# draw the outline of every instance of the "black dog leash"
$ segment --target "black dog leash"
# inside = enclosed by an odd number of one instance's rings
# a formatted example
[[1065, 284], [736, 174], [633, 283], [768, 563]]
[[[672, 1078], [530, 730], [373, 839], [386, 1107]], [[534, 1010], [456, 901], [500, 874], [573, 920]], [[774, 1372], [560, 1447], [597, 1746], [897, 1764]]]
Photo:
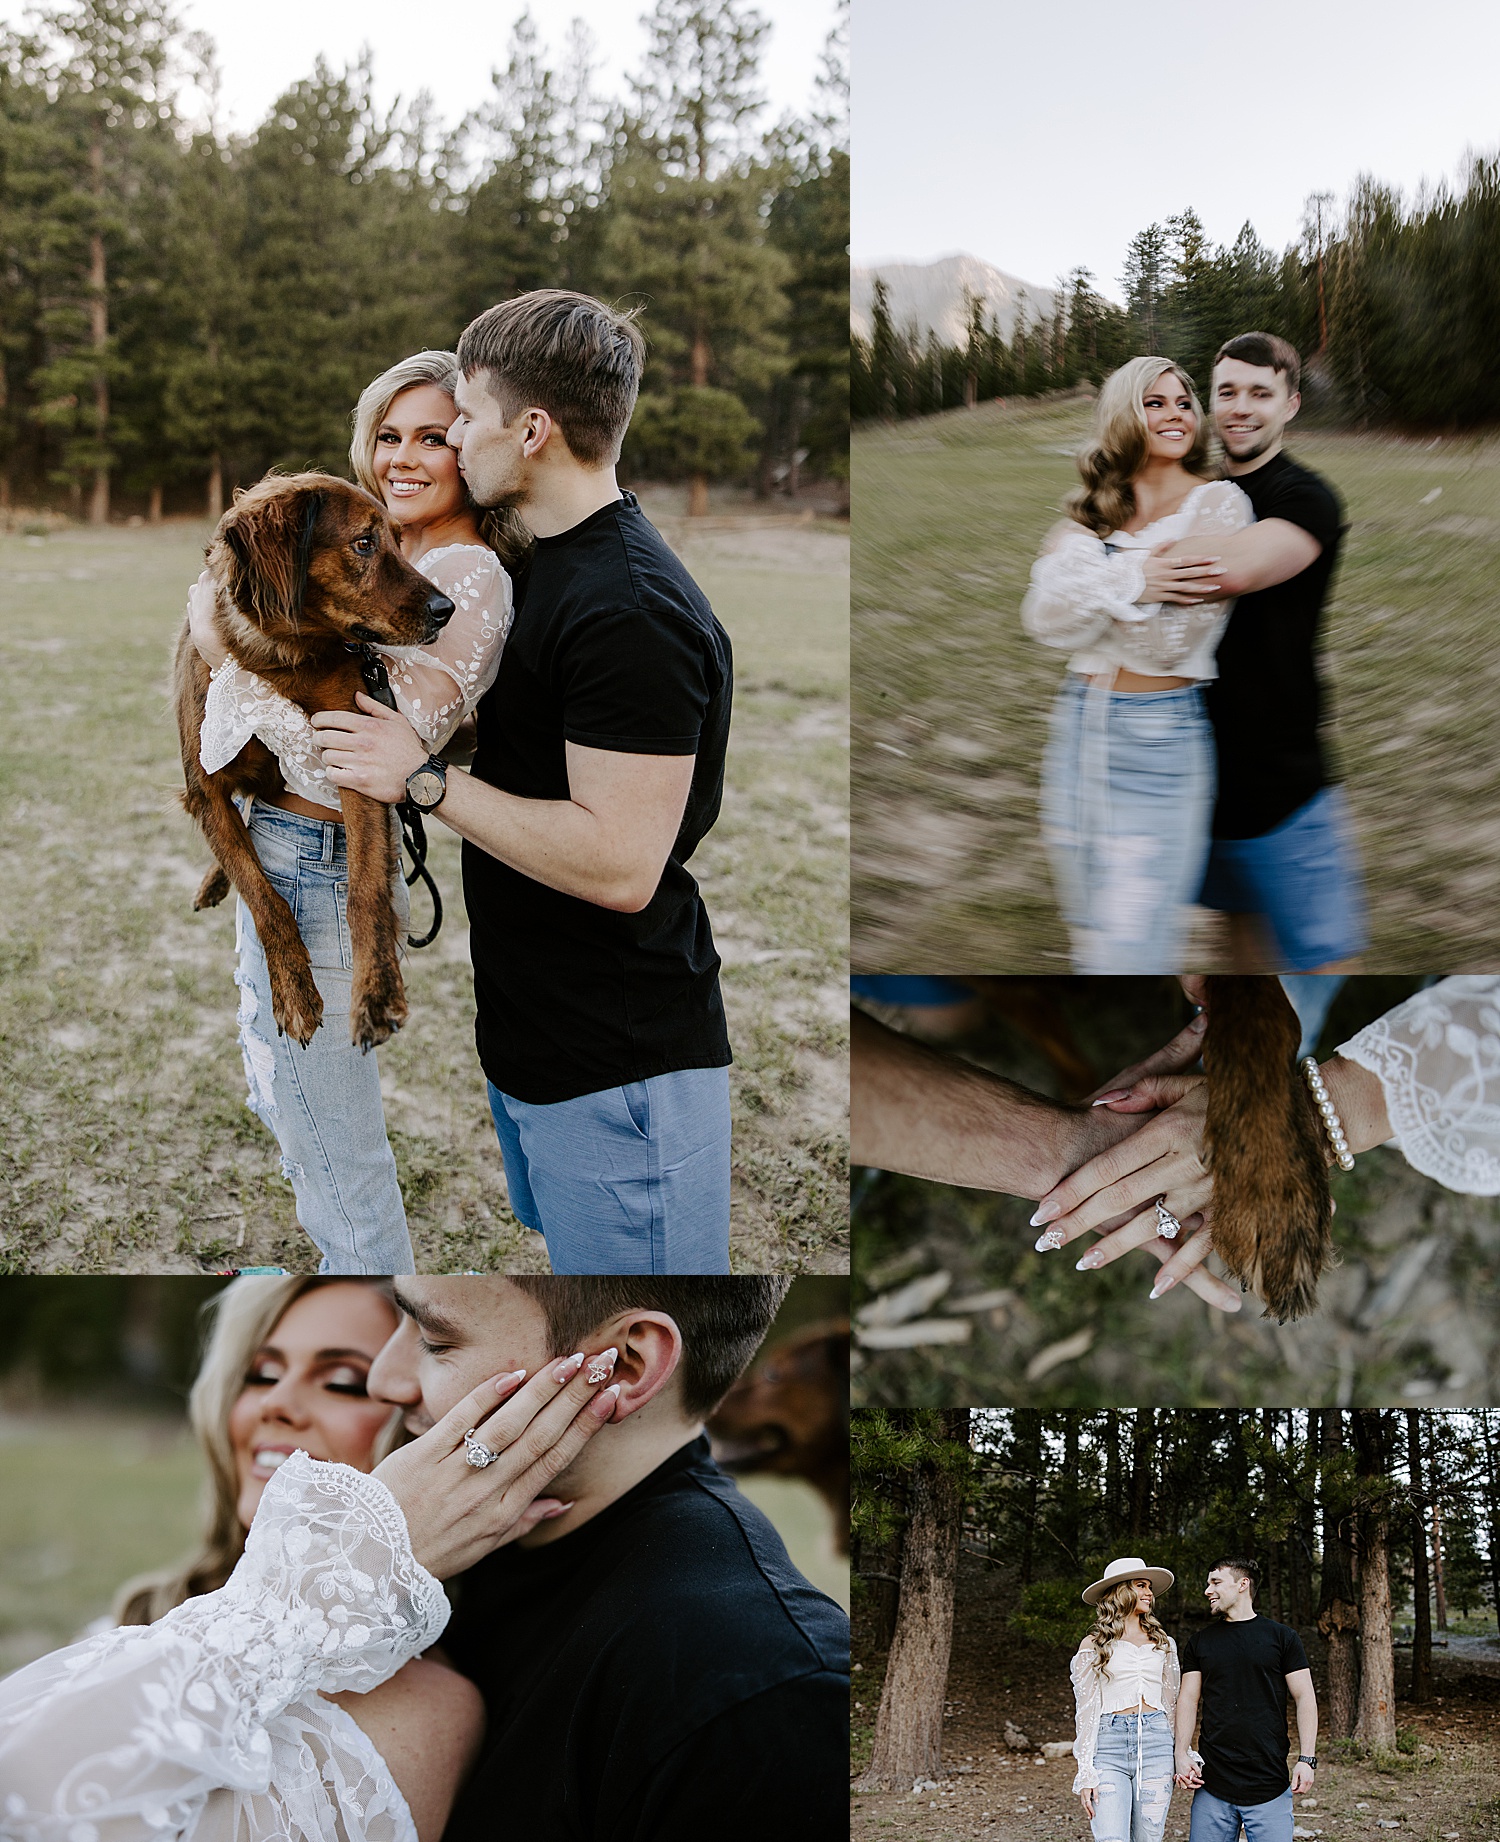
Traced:
[[[443, 909], [439, 890], [426, 864], [428, 845], [421, 811], [408, 799], [397, 805], [403, 836], [403, 842], [412, 859], [412, 870], [403, 878], [409, 888], [420, 878], [429, 890], [433, 904], [433, 919], [431, 929], [421, 938], [408, 934], [408, 945], [415, 950], [426, 947], [436, 938], [442, 924]], [[347, 650], [358, 656], [361, 675], [366, 693], [393, 711], [399, 709], [384, 664], [369, 643], [346, 643]]]

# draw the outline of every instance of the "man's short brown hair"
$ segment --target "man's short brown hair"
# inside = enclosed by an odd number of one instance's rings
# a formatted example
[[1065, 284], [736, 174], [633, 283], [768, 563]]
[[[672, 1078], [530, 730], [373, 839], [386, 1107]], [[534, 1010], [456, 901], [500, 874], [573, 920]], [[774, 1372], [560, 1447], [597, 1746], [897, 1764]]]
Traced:
[[510, 1283], [528, 1294], [543, 1309], [552, 1355], [564, 1355], [584, 1347], [588, 1335], [610, 1318], [633, 1309], [660, 1310], [676, 1322], [684, 1341], [681, 1368], [683, 1402], [686, 1412], [697, 1419], [710, 1413], [749, 1364], [790, 1288], [790, 1279], [767, 1277], [701, 1277], [661, 1278], [531, 1276], [511, 1278]]
[[[1258, 1590], [1260, 1571], [1259, 1565], [1255, 1561], [1245, 1558], [1220, 1560], [1211, 1571], [1227, 1571], [1250, 1584], [1252, 1603]], [[1258, 362], [1248, 359], [1244, 362]]]
[[1215, 356], [1214, 366], [1227, 357], [1258, 367], [1267, 367], [1287, 377], [1288, 395], [1297, 393], [1300, 387], [1301, 360], [1297, 350], [1287, 341], [1276, 335], [1259, 332], [1249, 332], [1232, 338], [1221, 346]]
[[645, 343], [630, 314], [620, 312], [585, 294], [544, 288], [524, 293], [484, 311], [464, 330], [457, 348], [458, 365], [466, 378], [482, 371], [507, 420], [531, 405], [546, 410], [559, 427], [572, 454], [585, 466], [602, 467], [615, 463], [635, 404], [645, 360]]

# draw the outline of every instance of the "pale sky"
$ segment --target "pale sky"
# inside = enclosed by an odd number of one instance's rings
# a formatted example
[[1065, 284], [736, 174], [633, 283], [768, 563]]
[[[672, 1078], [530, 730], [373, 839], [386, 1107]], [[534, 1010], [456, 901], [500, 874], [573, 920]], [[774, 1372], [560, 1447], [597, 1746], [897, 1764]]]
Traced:
[[[372, 48], [376, 94], [382, 102], [426, 88], [433, 94], [440, 116], [450, 125], [486, 98], [492, 67], [504, 67], [511, 27], [524, 9], [520, 0], [425, 0], [417, 6], [401, 0], [177, 0], [186, 27], [206, 32], [215, 41], [222, 78], [221, 109], [227, 125], [246, 131], [257, 125], [279, 93], [310, 72], [319, 51], [337, 68], [353, 60], [366, 43]], [[771, 23], [762, 62], [761, 87], [770, 100], [761, 120], [768, 125], [784, 111], [804, 114], [809, 106], [826, 36], [834, 22], [834, 0], [757, 0], [756, 9]], [[593, 33], [599, 65], [595, 84], [605, 95], [624, 93], [624, 75], [638, 69], [646, 38], [639, 21], [650, 9], [649, 0], [529, 0], [539, 37], [560, 62], [571, 21], [581, 17]], [[20, 22], [27, 0], [0, 0], [0, 18]]]
[[1260, 0], [1252, 4], [1204, 6], [1200, 0], [1075, 0], [1068, 8], [1024, 5], [1015, 0], [854, 0], [852, 33], [854, 261], [927, 260], [963, 251], [1044, 287], [1079, 263], [1093, 270], [1103, 293], [1118, 300], [1125, 246], [1145, 226], [1193, 205], [1214, 242], [1231, 243], [1247, 218], [1275, 254], [1296, 238], [1306, 194], [1331, 190], [1340, 205], [1361, 170], [1412, 193], [1422, 181], [1456, 180], [1465, 151], [1500, 149], [1500, 6], [1489, 0]]

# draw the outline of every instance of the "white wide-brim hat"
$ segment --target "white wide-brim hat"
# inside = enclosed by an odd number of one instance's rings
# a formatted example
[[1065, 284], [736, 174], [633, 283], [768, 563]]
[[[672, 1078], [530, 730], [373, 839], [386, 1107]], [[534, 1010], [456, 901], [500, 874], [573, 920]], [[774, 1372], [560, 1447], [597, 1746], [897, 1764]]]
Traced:
[[1171, 1571], [1146, 1565], [1140, 1556], [1128, 1556], [1111, 1561], [1101, 1579], [1093, 1583], [1082, 1592], [1082, 1600], [1089, 1605], [1096, 1605], [1105, 1592], [1120, 1583], [1143, 1577], [1150, 1580], [1155, 1594], [1159, 1596], [1171, 1588], [1175, 1577]]

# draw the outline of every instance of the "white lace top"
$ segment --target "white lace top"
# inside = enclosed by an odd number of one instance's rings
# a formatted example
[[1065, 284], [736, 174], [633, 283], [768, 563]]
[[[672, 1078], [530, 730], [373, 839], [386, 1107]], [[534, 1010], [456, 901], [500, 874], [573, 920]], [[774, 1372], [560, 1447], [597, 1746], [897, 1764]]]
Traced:
[[411, 1815], [375, 1746], [348, 1713], [322, 1696], [345, 1690], [368, 1693], [437, 1640], [450, 1614], [442, 1587], [411, 1555], [404, 1518], [386, 1486], [366, 1474], [297, 1452], [269, 1480], [239, 1563], [225, 1587], [180, 1605], [152, 1626], [113, 1629], [40, 1659], [0, 1682], [0, 1837], [7, 1842], [368, 1842], [417, 1842]]
[[1395, 1141], [1411, 1166], [1453, 1191], [1484, 1195], [1500, 1195], [1500, 975], [1450, 976], [1405, 1001], [1340, 1045], [1337, 1053], [1378, 1075]]
[[1180, 1668], [1175, 1641], [1168, 1637], [1166, 1654], [1152, 1646], [1137, 1647], [1117, 1640], [1112, 1647], [1106, 1676], [1100, 1677], [1092, 1637], [1085, 1637], [1071, 1662], [1070, 1673], [1075, 1695], [1076, 1734], [1073, 1751], [1077, 1766], [1072, 1793], [1099, 1786], [1100, 1779], [1093, 1763], [1100, 1717], [1105, 1713], [1136, 1705], [1143, 1700], [1167, 1713], [1169, 1722], [1175, 1711], [1180, 1685]]
[[[416, 565], [454, 604], [454, 615], [427, 647], [379, 647], [399, 709], [435, 754], [493, 683], [514, 614], [510, 579], [494, 553], [485, 546], [451, 545], [428, 552]], [[200, 760], [206, 773], [225, 767], [254, 735], [276, 754], [288, 789], [337, 812], [341, 804], [338, 790], [330, 784], [317, 747], [317, 734], [306, 713], [231, 656], [212, 672], [200, 738]]]
[[1191, 539], [1210, 544], [1254, 522], [1249, 498], [1230, 481], [1212, 481], [1194, 487], [1178, 511], [1135, 532], [1117, 532], [1102, 540], [1076, 523], [1056, 530], [1032, 569], [1030, 586], [1021, 607], [1024, 630], [1044, 644], [1072, 650], [1069, 669], [1088, 676], [1105, 675], [1120, 667], [1146, 675], [1215, 678], [1214, 653], [1234, 603], [1213, 601], [1195, 607], [1163, 603], [1138, 604], [1144, 589], [1144, 557], [1157, 545]]

